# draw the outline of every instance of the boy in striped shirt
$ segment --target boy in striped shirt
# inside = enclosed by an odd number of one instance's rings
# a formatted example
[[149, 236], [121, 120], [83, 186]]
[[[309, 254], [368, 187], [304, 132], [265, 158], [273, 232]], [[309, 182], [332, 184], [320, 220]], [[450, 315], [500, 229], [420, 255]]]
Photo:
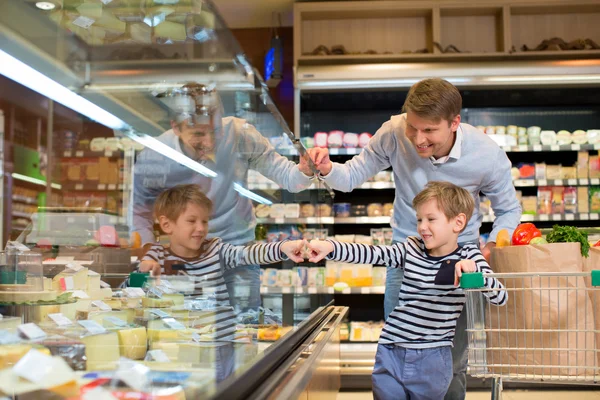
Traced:
[[[458, 284], [462, 272], [492, 272], [476, 244], [458, 245], [458, 237], [473, 214], [474, 200], [468, 191], [448, 182], [431, 182], [412, 200], [417, 216], [417, 230], [420, 237], [410, 237], [404, 242], [399, 242], [389, 246], [373, 246], [351, 243], [343, 243], [332, 240], [309, 242], [310, 262], [317, 262], [324, 258], [338, 261], [363, 264], [377, 264], [404, 269], [404, 278], [400, 292], [399, 303], [387, 319], [379, 341], [372, 378], [374, 399], [385, 399], [438, 400], [444, 398], [453, 376], [451, 348], [457, 320], [465, 304], [465, 294]], [[501, 282], [493, 278], [485, 278], [485, 286], [493, 290], [484, 293], [491, 304], [506, 305], [507, 295]]]
[[179, 272], [192, 276], [195, 283], [196, 294], [213, 294], [218, 304], [226, 306], [218, 308], [215, 319], [216, 330], [215, 341], [228, 341], [233, 339], [235, 331], [235, 314], [230, 304], [228, 292], [223, 276], [223, 271], [245, 265], [266, 264], [282, 261], [286, 256], [297, 263], [303, 261], [302, 253], [304, 246], [303, 241], [291, 241], [245, 246], [237, 246], [225, 243], [219, 238], [206, 239], [213, 203], [202, 192], [198, 185], [190, 184], [176, 186], [166, 190], [159, 195], [154, 205], [154, 213], [163, 232], [169, 236], [170, 242], [169, 248], [158, 244], [153, 245], [142, 259], [139, 268], [141, 272], [151, 272], [153, 276], [172, 273], [169, 266], [176, 264], [184, 265], [185, 269]]

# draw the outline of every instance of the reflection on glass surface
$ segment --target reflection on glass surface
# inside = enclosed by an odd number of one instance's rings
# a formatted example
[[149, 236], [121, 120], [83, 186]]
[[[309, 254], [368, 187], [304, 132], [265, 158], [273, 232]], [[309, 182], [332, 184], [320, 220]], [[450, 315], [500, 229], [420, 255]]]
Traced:
[[[261, 296], [262, 264], [280, 272], [281, 283], [291, 287], [295, 276], [307, 278], [307, 269], [293, 270], [294, 263], [284, 258], [273, 239], [300, 238], [305, 227], [274, 224], [256, 227], [256, 206], [273, 207], [273, 217], [299, 218], [299, 201], [316, 208], [316, 202], [330, 202], [330, 198], [317, 191], [303, 191], [313, 184], [310, 166], [297, 167], [303, 150], [274, 105], [262, 78], [250, 65], [211, 1], [189, 0], [50, 0], [40, 7], [36, 1], [5, 0], [0, 3], [0, 123], [6, 146], [3, 152], [3, 237], [28, 246], [22, 259], [37, 260], [34, 266], [1, 265], [0, 300], [2, 350], [15, 355], [0, 371], [12, 374], [14, 364], [34, 347], [51, 366], [57, 361], [49, 355], [60, 355], [66, 362], [65, 370], [85, 371], [64, 398], [98, 386], [107, 390], [202, 398], [210, 395], [222, 380], [262, 358], [266, 349], [288, 333], [320, 304], [306, 295], [282, 294]], [[165, 199], [163, 208], [156, 208], [161, 193], [182, 185], [192, 185], [207, 201]], [[259, 175], [278, 184], [282, 190], [259, 191], [247, 184]], [[43, 334], [29, 336], [18, 329], [22, 322], [37, 323]], [[0, 392], [18, 394], [32, 387], [4, 387], [0, 377]], [[61, 374], [65, 381], [70, 383], [70, 373]]]

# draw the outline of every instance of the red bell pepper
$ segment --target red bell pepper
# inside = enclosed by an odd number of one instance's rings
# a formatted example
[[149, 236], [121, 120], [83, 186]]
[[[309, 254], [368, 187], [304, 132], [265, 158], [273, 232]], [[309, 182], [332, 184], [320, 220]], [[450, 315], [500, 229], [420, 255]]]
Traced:
[[519, 225], [515, 230], [512, 237], [512, 245], [525, 245], [529, 244], [532, 239], [536, 237], [541, 237], [542, 235], [540, 230], [536, 228], [534, 224], [530, 223], [524, 223]]
[[600, 239], [599, 241], [595, 243], [593, 247], [600, 247]]

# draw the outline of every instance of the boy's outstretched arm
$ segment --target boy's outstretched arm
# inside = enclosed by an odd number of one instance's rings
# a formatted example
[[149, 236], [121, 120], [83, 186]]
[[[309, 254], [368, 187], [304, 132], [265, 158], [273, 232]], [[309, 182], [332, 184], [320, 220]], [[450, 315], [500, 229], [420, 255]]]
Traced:
[[490, 290], [484, 291], [483, 293], [491, 304], [502, 306], [506, 304], [508, 300], [508, 294], [502, 282], [495, 278], [485, 276], [485, 274], [489, 274], [493, 272], [488, 263], [483, 256], [479, 249], [474, 249], [468, 253], [468, 260], [462, 260], [465, 261], [471, 261], [475, 263], [476, 271], [484, 274], [484, 286]]
[[228, 269], [235, 268], [239, 266], [276, 263], [289, 257], [292, 261], [299, 262], [305, 261], [302, 256], [305, 242], [300, 239], [295, 241], [284, 241], [268, 243], [260, 243], [248, 246], [237, 246], [226, 243], [221, 243], [221, 254], [224, 267]]
[[373, 264], [386, 265], [392, 267], [402, 267], [405, 250], [404, 243], [400, 243], [390, 246], [380, 245], [376, 246], [354, 243], [339, 242], [335, 240], [313, 240], [308, 244], [309, 252], [309, 261], [313, 262], [317, 262], [325, 258], [338, 261], [359, 264]]

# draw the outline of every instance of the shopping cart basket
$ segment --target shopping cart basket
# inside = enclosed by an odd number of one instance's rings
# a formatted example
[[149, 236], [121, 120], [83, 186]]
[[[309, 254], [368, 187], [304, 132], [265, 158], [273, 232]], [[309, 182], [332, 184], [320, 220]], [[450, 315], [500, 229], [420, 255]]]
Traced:
[[[600, 271], [578, 273], [510, 273], [488, 274], [475, 273], [463, 274], [461, 285], [466, 293], [466, 305], [468, 320], [469, 359], [468, 363], [470, 376], [492, 379], [492, 399], [502, 399], [502, 381], [540, 382], [596, 385], [600, 384]], [[498, 290], [485, 288], [484, 277], [495, 277], [505, 285], [509, 300], [505, 306], [496, 306], [486, 301], [485, 295]]]

